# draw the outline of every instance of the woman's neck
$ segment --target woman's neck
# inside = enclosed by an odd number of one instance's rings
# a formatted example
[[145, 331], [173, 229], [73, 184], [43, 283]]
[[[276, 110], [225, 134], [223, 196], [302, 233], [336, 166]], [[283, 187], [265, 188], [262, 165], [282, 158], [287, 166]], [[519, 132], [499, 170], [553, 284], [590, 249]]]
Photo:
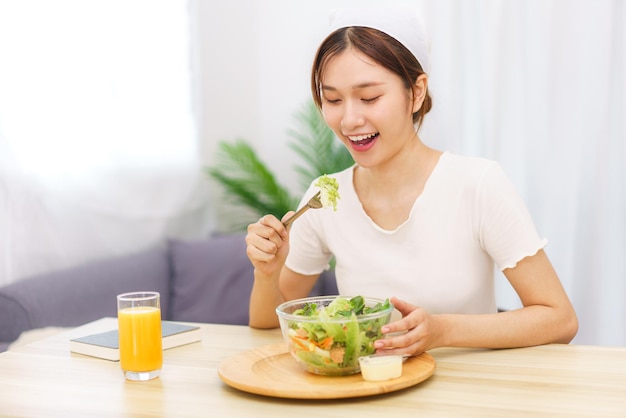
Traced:
[[390, 230], [396, 229], [408, 219], [415, 202], [422, 192], [442, 153], [426, 146], [418, 139], [414, 145], [405, 149], [394, 158], [384, 165], [368, 168], [358, 166], [354, 173], [354, 187], [363, 208], [370, 218], [383, 229]]
[[403, 193], [408, 189], [413, 190], [417, 188], [421, 189], [436, 165], [441, 152], [427, 146], [416, 136], [415, 140], [407, 147], [384, 164], [373, 167], [358, 167], [355, 173], [355, 184], [358, 194], [370, 192], [380, 195]]

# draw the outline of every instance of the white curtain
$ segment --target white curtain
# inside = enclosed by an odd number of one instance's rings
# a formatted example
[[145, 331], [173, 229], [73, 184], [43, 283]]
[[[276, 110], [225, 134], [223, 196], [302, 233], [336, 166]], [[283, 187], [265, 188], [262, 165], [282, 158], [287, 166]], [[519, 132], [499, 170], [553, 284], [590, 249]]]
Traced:
[[199, 159], [191, 91], [191, 54], [188, 6], [186, 1], [160, 1], [2, 0], [0, 8], [0, 285], [44, 271], [65, 267], [91, 260], [124, 254], [160, 244], [169, 236], [195, 236], [204, 234], [208, 228], [204, 207], [203, 176]]
[[[528, 204], [541, 235], [549, 238], [546, 250], [576, 307], [580, 323], [580, 330], [575, 342], [626, 345], [626, 33], [626, 6], [622, 0], [530, 0], [504, 1], [494, 0], [470, 1], [439, 0], [422, 2], [433, 38], [432, 88], [435, 99], [435, 109], [423, 132], [424, 139], [437, 147], [499, 160], [515, 182]], [[499, 280], [498, 296], [502, 307], [515, 308], [520, 303], [505, 280]]]

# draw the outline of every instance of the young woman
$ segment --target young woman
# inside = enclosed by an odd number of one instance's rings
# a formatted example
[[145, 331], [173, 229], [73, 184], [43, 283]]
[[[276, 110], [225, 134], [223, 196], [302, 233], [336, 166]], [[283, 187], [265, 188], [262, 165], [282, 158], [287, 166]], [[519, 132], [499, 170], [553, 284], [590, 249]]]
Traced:
[[[319, 47], [312, 70], [312, 94], [326, 122], [354, 157], [355, 166], [334, 175], [339, 184], [340, 199], [336, 211], [323, 209], [311, 210], [287, 228], [275, 216], [267, 215], [248, 227], [247, 254], [256, 270], [250, 304], [250, 326], [261, 328], [278, 327], [275, 307], [284, 301], [307, 296], [318, 277], [334, 255], [339, 294], [389, 298], [401, 315], [382, 329], [388, 336], [375, 344], [379, 353], [419, 354], [430, 349], [443, 346], [499, 348], [528, 346], [554, 342], [567, 343], [576, 335], [578, 325], [575, 312], [543, 248], [546, 243], [538, 235], [524, 203], [497, 163], [435, 150], [422, 143], [417, 131], [432, 102], [428, 90], [429, 47], [419, 20], [406, 9], [339, 10], [334, 17], [332, 31]], [[495, 301], [494, 266], [502, 270], [524, 305], [521, 309], [498, 313]], [[313, 184], [303, 199], [304, 203], [315, 191]]]

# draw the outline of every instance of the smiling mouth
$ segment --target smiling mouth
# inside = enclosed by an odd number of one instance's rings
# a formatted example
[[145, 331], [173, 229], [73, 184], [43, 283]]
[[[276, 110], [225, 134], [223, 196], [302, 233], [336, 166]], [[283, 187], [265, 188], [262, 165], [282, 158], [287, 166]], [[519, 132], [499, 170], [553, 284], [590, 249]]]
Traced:
[[379, 135], [379, 133], [372, 133], [374, 134], [363, 135], [351, 136], [347, 136], [348, 139], [354, 144], [358, 146], [363, 146], [367, 145], [376, 139]]

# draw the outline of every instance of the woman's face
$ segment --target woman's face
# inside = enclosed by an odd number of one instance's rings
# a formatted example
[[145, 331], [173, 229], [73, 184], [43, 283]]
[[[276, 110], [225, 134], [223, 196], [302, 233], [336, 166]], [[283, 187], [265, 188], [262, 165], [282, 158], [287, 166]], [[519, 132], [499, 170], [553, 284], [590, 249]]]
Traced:
[[349, 49], [328, 60], [322, 75], [322, 113], [325, 121], [346, 146], [357, 164], [363, 167], [372, 167], [381, 166], [389, 162], [404, 149], [405, 145], [414, 139], [416, 134], [412, 119], [412, 113], [417, 110], [411, 102], [411, 96], [400, 77], [358, 51]]

